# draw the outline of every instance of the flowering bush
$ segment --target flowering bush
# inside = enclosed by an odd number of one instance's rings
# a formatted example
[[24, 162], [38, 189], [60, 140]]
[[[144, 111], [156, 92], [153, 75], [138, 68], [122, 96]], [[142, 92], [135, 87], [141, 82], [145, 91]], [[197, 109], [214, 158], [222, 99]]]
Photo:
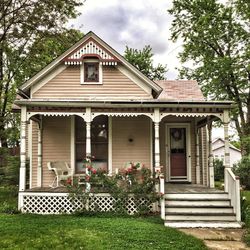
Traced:
[[[90, 193], [98, 193], [103, 192], [108, 193], [115, 198], [115, 211], [121, 213], [126, 212], [126, 207], [129, 199], [132, 194], [135, 199], [134, 200], [137, 210], [139, 214], [144, 214], [149, 212], [149, 205], [150, 205], [160, 199], [160, 194], [157, 194], [155, 190], [156, 180], [151, 172], [151, 170], [145, 167], [144, 164], [130, 162], [127, 168], [121, 169], [116, 174], [111, 176], [107, 174], [107, 171], [103, 169], [94, 169], [89, 159], [85, 164], [87, 169], [85, 178], [86, 182], [85, 187], [81, 187], [75, 182], [75, 193], [79, 195], [80, 189], [83, 194], [82, 194], [85, 198]], [[70, 187], [70, 191], [73, 192], [74, 188]], [[142, 198], [144, 201], [143, 206], [141, 200]]]

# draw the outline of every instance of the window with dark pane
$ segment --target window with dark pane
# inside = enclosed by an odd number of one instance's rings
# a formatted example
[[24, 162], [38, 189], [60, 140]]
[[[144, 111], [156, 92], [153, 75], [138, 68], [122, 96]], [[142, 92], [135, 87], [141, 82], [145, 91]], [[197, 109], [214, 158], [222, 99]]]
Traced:
[[99, 80], [99, 63], [84, 63], [84, 81], [87, 82], [98, 82]]
[[[93, 167], [97, 169], [101, 168], [107, 170], [108, 168], [108, 116], [97, 116], [91, 123], [91, 154], [94, 158], [92, 162]], [[86, 123], [80, 117], [76, 117], [75, 122], [75, 141], [76, 169], [76, 173], [80, 174], [85, 172], [83, 165], [83, 161], [86, 156]]]

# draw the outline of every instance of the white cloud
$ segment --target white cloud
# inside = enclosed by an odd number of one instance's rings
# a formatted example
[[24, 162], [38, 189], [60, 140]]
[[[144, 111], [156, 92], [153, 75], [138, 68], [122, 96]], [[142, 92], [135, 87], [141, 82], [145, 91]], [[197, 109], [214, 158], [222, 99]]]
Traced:
[[175, 67], [180, 67], [180, 64], [177, 55], [180, 50], [180, 43], [175, 44], [170, 41], [170, 35], [171, 17], [166, 10], [172, 6], [172, 1], [160, 0], [128, 0], [124, 1], [114, 0], [108, 0], [104, 1], [100, 0], [87, 0], [81, 8], [79, 12], [83, 13], [75, 20], [70, 21], [76, 28], [80, 28], [85, 34], [90, 30], [94, 32], [120, 53], [123, 54], [126, 45], [133, 48], [141, 49], [146, 45], [151, 45], [155, 56], [154, 55], [155, 64], [161, 63], [166, 64], [169, 70], [167, 74], [167, 79], [175, 79], [178, 73]]

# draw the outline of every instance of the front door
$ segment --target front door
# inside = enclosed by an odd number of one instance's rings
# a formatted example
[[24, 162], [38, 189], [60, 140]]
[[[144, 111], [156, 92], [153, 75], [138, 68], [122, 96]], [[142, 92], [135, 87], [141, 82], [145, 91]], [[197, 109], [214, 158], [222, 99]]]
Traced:
[[190, 170], [189, 157], [190, 159], [189, 150], [189, 124], [183, 124], [169, 125], [168, 123], [166, 131], [167, 139], [166, 137], [167, 162], [168, 168], [167, 181], [190, 181], [190, 176], [189, 172]]

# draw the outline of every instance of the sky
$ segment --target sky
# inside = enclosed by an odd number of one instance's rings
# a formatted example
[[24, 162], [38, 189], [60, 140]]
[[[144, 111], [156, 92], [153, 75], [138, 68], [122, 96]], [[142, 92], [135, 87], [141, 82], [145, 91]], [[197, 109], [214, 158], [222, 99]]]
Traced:
[[[170, 27], [171, 29], [172, 16], [166, 11], [172, 7], [172, 0], [102, 0], [86, 0], [84, 4], [79, 8], [80, 16], [74, 20], [70, 20], [69, 25], [81, 30], [84, 34], [90, 31], [94, 32], [113, 48], [123, 55], [125, 50], [126, 46], [137, 49], [141, 49], [146, 45], [151, 45], [154, 55], [154, 65], [160, 63], [167, 66], [168, 70], [166, 74], [167, 79], [178, 79], [178, 70], [175, 68], [181, 68], [181, 64], [178, 58], [178, 54], [182, 49], [182, 42], [180, 41], [174, 43], [170, 40], [171, 34]], [[221, 137], [223, 134], [223, 128], [213, 129], [213, 138]], [[235, 134], [235, 130], [231, 128], [230, 133], [231, 135]]]
[[181, 66], [177, 57], [178, 53], [181, 49], [181, 42], [175, 43], [170, 41], [171, 34], [170, 30], [172, 18], [167, 11], [172, 5], [172, 0], [128, 0], [124, 1], [118, 0], [86, 0], [83, 6], [78, 9], [82, 13], [76, 20], [71, 20], [70, 24], [84, 32], [93, 31], [107, 43], [121, 54], [124, 54], [125, 48], [126, 46], [137, 49], [141, 49], [146, 45], [151, 45], [154, 55], [154, 64], [160, 63], [167, 66], [168, 70], [166, 77], [169, 79], [176, 79], [178, 75], [178, 71], [174, 68]]

